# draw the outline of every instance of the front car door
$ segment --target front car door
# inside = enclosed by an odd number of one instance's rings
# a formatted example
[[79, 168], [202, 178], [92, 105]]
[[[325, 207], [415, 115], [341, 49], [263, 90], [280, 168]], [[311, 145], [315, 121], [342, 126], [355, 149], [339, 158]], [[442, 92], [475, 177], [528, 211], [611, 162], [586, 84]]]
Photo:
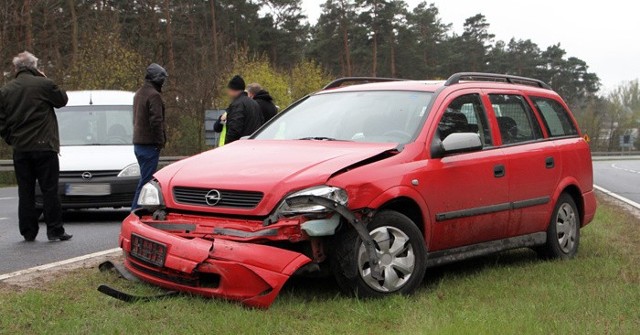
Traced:
[[508, 183], [505, 173], [507, 169], [505, 156], [502, 150], [495, 147], [495, 141], [489, 121], [493, 116], [487, 114], [487, 102], [477, 90], [463, 90], [451, 94], [438, 110], [438, 129], [431, 141], [437, 143], [453, 133], [473, 132], [479, 135], [485, 148], [481, 151], [464, 153], [430, 159], [425, 169], [424, 180], [420, 187], [421, 194], [429, 205], [430, 213], [434, 215], [431, 219], [434, 223], [431, 228], [430, 251], [447, 249], [504, 238], [509, 217]]

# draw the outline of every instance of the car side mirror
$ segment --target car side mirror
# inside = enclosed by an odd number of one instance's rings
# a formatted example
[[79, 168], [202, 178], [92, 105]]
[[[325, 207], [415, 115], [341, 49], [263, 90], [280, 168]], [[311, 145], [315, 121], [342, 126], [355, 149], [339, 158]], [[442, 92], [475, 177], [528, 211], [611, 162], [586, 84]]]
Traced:
[[432, 148], [432, 158], [441, 158], [445, 156], [458, 153], [478, 151], [482, 150], [483, 146], [480, 136], [476, 133], [452, 133], [446, 137], [443, 141], [439, 142], [438, 148]]

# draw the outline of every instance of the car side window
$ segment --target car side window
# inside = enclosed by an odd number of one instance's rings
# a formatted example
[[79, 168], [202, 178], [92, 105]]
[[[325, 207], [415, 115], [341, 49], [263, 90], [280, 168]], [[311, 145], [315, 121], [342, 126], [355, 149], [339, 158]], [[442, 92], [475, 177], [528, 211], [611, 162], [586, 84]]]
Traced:
[[535, 97], [531, 97], [531, 99], [543, 118], [545, 125], [550, 137], [554, 137], [573, 136], [578, 135], [578, 130], [570, 117], [567, 110], [557, 101], [553, 99]]
[[480, 137], [485, 147], [493, 146], [489, 125], [487, 120], [486, 113], [479, 94], [469, 94], [458, 97], [449, 104], [438, 125], [438, 131], [436, 136], [443, 140], [452, 133], [477, 133]]
[[496, 116], [503, 144], [507, 145], [534, 140], [542, 138], [542, 133], [539, 125], [529, 105], [523, 96], [511, 94], [490, 94], [489, 97], [494, 109]]

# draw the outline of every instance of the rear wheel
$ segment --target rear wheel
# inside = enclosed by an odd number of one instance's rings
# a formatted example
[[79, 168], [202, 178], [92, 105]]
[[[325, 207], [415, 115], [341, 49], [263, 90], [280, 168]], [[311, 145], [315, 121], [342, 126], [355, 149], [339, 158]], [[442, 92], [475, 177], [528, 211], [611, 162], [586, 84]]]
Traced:
[[402, 214], [394, 211], [382, 211], [376, 215], [368, 227], [371, 236], [375, 243], [375, 248], [382, 270], [383, 280], [377, 280], [371, 276], [371, 265], [364, 244], [354, 230], [350, 229], [336, 236], [338, 252], [334, 256], [334, 274], [339, 285], [345, 292], [362, 297], [381, 297], [392, 294], [408, 294], [414, 291], [422, 282], [426, 269], [426, 248], [422, 234], [416, 225], [409, 218]]
[[555, 207], [547, 232], [547, 241], [545, 245], [539, 249], [540, 254], [547, 258], [566, 259], [570, 259], [574, 257], [578, 249], [580, 238], [580, 219], [578, 210], [574, 200], [570, 195], [563, 193], [559, 198]]

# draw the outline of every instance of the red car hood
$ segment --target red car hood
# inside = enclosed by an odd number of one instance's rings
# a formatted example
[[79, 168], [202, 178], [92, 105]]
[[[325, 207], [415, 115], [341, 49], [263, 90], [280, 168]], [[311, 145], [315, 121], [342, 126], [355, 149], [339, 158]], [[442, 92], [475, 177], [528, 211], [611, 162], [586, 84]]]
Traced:
[[[397, 147], [395, 143], [363, 143], [330, 141], [289, 141], [243, 140], [187, 159], [156, 174], [157, 178], [163, 186], [163, 190], [168, 207], [219, 213], [255, 215], [268, 215], [284, 196], [290, 192], [325, 183], [332, 174], [342, 169]], [[256, 208], [249, 210], [217, 207], [194, 206], [174, 203], [170, 190], [174, 187], [190, 187], [208, 189], [243, 191], [256, 191], [264, 193], [264, 198]], [[169, 190], [163, 185], [170, 185]]]

